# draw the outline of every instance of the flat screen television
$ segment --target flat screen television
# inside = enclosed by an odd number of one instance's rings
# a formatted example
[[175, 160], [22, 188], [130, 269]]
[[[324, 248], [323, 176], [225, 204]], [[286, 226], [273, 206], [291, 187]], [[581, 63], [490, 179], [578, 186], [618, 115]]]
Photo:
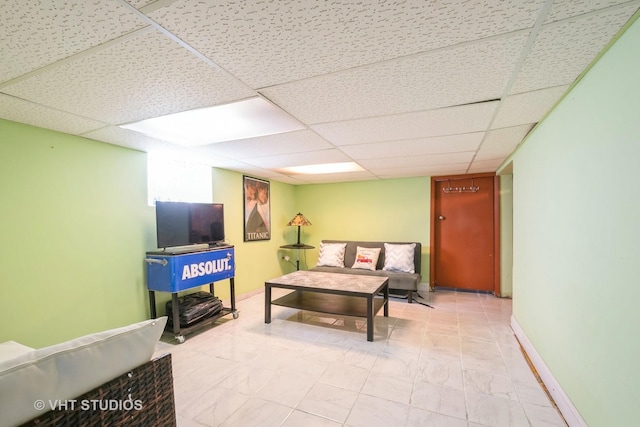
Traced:
[[163, 248], [201, 244], [207, 244], [212, 245], [224, 242], [225, 238], [224, 225], [224, 205], [219, 203], [193, 203], [156, 201], [156, 216], [157, 242], [158, 248]]

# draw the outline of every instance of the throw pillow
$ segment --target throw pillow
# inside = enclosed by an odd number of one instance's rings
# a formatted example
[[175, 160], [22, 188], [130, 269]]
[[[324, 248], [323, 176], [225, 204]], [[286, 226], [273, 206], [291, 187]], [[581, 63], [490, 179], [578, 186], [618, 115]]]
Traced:
[[385, 251], [385, 260], [383, 270], [388, 271], [394, 271], [410, 273], [415, 273], [414, 261], [415, 243], [409, 244], [392, 244], [384, 243]]
[[337, 267], [344, 268], [344, 256], [346, 247], [346, 243], [325, 243], [321, 242], [319, 250], [319, 258], [317, 264], [318, 267], [322, 266], [329, 267]]
[[352, 268], [357, 269], [376, 270], [376, 265], [380, 254], [381, 248], [369, 248], [357, 246], [356, 258]]

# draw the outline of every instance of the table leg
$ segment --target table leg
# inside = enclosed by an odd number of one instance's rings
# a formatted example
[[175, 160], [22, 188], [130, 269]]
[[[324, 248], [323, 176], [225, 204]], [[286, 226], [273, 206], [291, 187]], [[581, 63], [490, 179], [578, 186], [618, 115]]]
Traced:
[[265, 284], [265, 323], [270, 324], [271, 322], [271, 286], [267, 284]]
[[149, 290], [149, 294], [150, 314], [150, 318], [153, 319], [157, 318], [156, 304], [155, 297], [155, 291]]
[[389, 291], [388, 282], [387, 285], [385, 285], [383, 289], [384, 307], [384, 317], [388, 317], [389, 315]]
[[228, 280], [230, 280], [230, 293], [231, 305], [231, 309], [234, 313], [236, 309], [235, 292], [235, 286], [234, 277], [232, 277]]
[[372, 294], [371, 296], [367, 296], [367, 341], [373, 341], [374, 330], [373, 317], [373, 301], [374, 297]]
[[172, 315], [173, 327], [173, 331], [176, 335], [180, 333], [179, 307], [178, 297], [178, 293], [173, 292], [175, 293], [172, 293]]

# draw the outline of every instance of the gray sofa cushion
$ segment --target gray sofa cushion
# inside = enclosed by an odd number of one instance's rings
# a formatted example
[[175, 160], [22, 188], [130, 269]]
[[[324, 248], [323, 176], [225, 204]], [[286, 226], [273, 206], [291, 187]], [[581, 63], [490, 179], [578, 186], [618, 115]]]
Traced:
[[[310, 270], [336, 273], [370, 275], [389, 277], [389, 288], [412, 291], [416, 291], [421, 279], [421, 243], [417, 242], [380, 242], [358, 241], [330, 240], [321, 240], [325, 243], [347, 243], [344, 258], [344, 268], [334, 267], [316, 267]], [[397, 244], [410, 244], [415, 243], [414, 261], [415, 273], [409, 273], [390, 271], [383, 271], [384, 261], [384, 243]], [[354, 264], [358, 246], [373, 248], [381, 248], [380, 254], [375, 271], [349, 268]]]
[[379, 270], [374, 271], [361, 269], [330, 267], [316, 267], [310, 270], [314, 271], [347, 274], [376, 276], [385, 277], [389, 277], [389, 289], [396, 289], [416, 291], [421, 277], [419, 274], [406, 273], [400, 272], [394, 272]]

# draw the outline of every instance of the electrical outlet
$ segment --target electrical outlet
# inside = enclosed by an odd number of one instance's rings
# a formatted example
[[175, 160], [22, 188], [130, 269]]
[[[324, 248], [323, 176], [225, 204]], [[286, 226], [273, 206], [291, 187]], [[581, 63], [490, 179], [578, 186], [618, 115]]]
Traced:
[[288, 262], [289, 260], [290, 262], [290, 257], [288, 256], [283, 256], [282, 259]]

